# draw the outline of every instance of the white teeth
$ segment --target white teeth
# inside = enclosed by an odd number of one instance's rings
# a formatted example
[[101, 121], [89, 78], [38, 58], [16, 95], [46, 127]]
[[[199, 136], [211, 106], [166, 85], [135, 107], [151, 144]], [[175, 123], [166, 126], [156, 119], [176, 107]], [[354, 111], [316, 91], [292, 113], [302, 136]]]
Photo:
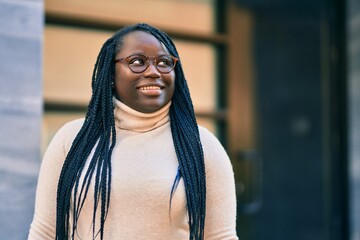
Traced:
[[143, 90], [158, 90], [162, 89], [158, 86], [143, 86], [145, 87], [141, 87], [138, 89]]

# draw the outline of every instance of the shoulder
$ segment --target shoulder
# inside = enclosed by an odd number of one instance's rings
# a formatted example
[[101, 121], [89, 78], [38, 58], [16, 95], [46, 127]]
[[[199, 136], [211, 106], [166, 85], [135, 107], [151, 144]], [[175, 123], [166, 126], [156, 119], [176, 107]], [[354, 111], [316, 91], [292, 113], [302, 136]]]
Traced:
[[82, 118], [80, 119], [73, 120], [71, 121], [66, 123], [57, 131], [56, 135], [64, 137], [69, 136], [76, 135], [77, 133], [81, 128], [84, 122], [84, 118]]
[[[59, 176], [63, 163], [70, 148], [74, 139], [79, 131], [85, 119], [79, 119], [67, 123], [62, 126], [55, 134], [47, 147], [43, 157], [41, 171], [43, 175], [51, 174]], [[49, 176], [45, 177], [49, 179]]]
[[70, 133], [74, 132], [79, 131], [82, 126], [84, 122], [84, 118], [80, 118], [82, 119], [76, 119], [66, 123], [59, 129], [59, 132], [65, 132]]
[[212, 169], [223, 168], [232, 168], [231, 165], [230, 160], [226, 151], [216, 136], [211, 132], [207, 129], [201, 126], [199, 126], [200, 139], [201, 141], [204, 153], [205, 164], [208, 171]]
[[216, 136], [207, 129], [203, 127], [199, 126], [200, 137], [203, 149], [204, 155], [205, 166], [207, 182], [207, 188], [209, 192], [218, 192], [220, 188], [224, 190], [226, 188], [232, 188], [234, 184], [234, 176], [233, 167], [228, 155], [226, 151]]
[[225, 151], [222, 145], [216, 136], [206, 128], [201, 126], [199, 126], [200, 139], [204, 150], [205, 151], [209, 153], [224, 152], [225, 154]]
[[215, 144], [216, 145], [220, 144], [221, 145], [219, 141], [215, 135], [206, 128], [202, 126], [199, 125], [198, 127], [200, 135], [200, 138], [202, 142], [202, 144], [209, 145], [209, 144], [211, 145]]
[[50, 144], [51, 145], [58, 145], [56, 146], [62, 145], [62, 146], [65, 151], [69, 149], [71, 145], [77, 134], [81, 128], [84, 122], [84, 118], [80, 118], [82, 119], [71, 120], [73, 121], [68, 122], [61, 127], [56, 133], [53, 138]]

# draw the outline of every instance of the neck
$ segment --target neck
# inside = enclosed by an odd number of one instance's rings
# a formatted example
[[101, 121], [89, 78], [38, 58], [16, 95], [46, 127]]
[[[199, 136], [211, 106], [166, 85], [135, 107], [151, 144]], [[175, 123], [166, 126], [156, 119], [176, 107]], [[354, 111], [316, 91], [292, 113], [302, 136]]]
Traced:
[[169, 120], [169, 110], [172, 102], [170, 102], [162, 108], [155, 112], [151, 113], [145, 113], [139, 112], [129, 107], [120, 101], [115, 98], [114, 99], [115, 110], [114, 114], [115, 118], [115, 125], [120, 129], [132, 131], [137, 132], [145, 132], [150, 131], [159, 127], [170, 121]]

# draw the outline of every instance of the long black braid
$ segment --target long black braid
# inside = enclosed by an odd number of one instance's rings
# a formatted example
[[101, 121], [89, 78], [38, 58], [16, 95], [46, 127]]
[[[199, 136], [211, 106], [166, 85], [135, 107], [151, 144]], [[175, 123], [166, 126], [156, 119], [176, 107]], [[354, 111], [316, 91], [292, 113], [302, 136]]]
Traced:
[[[112, 86], [115, 74], [114, 57], [122, 49], [124, 37], [129, 33], [135, 31], [143, 31], [149, 33], [163, 43], [171, 55], [179, 58], [175, 45], [167, 34], [147, 24], [138, 24], [121, 29], [105, 42], [99, 53], [94, 69], [92, 79], [92, 95], [84, 123], [74, 140], [63, 165], [59, 180], [57, 194], [56, 223], [56, 240], [73, 239], [76, 233], [78, 219], [90, 186], [91, 180], [95, 178], [93, 220], [93, 239], [98, 233], [103, 240], [104, 232], [104, 224], [109, 209], [111, 188], [111, 156], [116, 140], [116, 135], [114, 119], [113, 93]], [[170, 124], [175, 149], [179, 164], [178, 172], [171, 190], [170, 202], [180, 178], [183, 178], [186, 194], [190, 233], [190, 240], [202, 240], [204, 236], [206, 197], [205, 169], [203, 152], [193, 106], [180, 61], [175, 66], [175, 90], [170, 109]], [[100, 205], [100, 217], [96, 215], [99, 203]], [[91, 158], [87, 168], [85, 164], [90, 155]], [[98, 223], [100, 228], [99, 233], [95, 230]]]

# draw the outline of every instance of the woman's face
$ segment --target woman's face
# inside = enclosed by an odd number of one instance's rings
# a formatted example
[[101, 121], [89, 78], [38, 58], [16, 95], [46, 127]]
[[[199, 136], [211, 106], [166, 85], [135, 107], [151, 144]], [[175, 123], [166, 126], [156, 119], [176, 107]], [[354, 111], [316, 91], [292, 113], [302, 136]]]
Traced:
[[[116, 97], [122, 102], [134, 110], [145, 113], [155, 112], [165, 106], [173, 97], [175, 86], [175, 74], [173, 70], [168, 73], [163, 73], [159, 72], [152, 61], [146, 70], [141, 73], [134, 73], [129, 67], [127, 61], [117, 61], [115, 67], [115, 87]], [[150, 58], [169, 54], [165, 46], [158, 41], [155, 37], [148, 33], [140, 31], [136, 31], [130, 33], [125, 36], [122, 48], [116, 55], [116, 59], [123, 58], [136, 54], [140, 54]]]

